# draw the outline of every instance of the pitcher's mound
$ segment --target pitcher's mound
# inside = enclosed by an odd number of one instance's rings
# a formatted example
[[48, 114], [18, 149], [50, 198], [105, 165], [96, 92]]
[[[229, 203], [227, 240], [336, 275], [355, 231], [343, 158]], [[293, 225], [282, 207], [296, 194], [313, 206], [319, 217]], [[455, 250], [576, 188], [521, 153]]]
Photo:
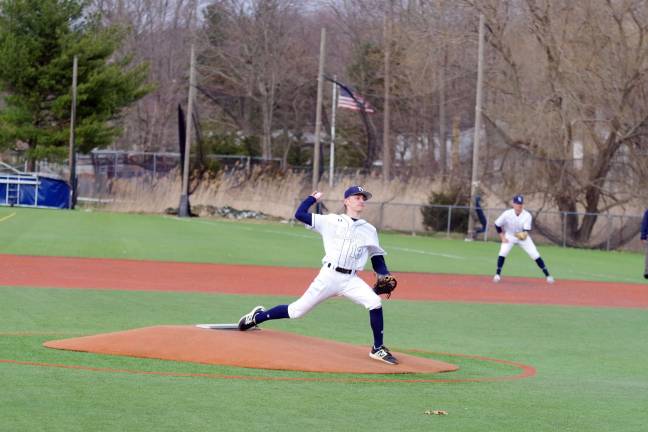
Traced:
[[396, 352], [392, 352], [401, 362], [397, 365], [390, 365], [368, 358], [369, 347], [343, 343], [269, 329], [243, 332], [231, 330], [217, 330], [200, 328], [193, 326], [155, 326], [119, 332], [45, 342], [44, 346], [51, 348], [102, 354], [224, 365], [249, 368], [319, 372], [372, 374], [403, 373], [433, 373], [455, 371], [459, 367], [447, 363]]

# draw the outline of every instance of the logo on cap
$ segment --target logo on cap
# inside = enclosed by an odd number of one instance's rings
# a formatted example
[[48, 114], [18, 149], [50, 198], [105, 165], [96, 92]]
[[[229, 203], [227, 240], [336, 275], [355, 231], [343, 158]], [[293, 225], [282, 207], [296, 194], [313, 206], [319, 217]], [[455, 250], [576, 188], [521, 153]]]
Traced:
[[524, 203], [524, 199], [522, 195], [515, 195], [512, 200], [513, 203], [516, 204], [522, 204]]
[[368, 200], [372, 197], [372, 194], [360, 186], [351, 186], [345, 191], [344, 196], [345, 199], [353, 195], [363, 195], [367, 201]]

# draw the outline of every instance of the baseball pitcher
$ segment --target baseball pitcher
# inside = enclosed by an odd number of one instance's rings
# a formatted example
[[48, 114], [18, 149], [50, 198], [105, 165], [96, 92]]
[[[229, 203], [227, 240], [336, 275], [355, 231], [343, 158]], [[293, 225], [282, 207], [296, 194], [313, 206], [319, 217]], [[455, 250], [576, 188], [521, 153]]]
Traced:
[[[295, 218], [305, 224], [307, 228], [319, 233], [322, 237], [325, 252], [320, 271], [301, 297], [288, 305], [279, 305], [267, 310], [262, 306], [255, 307], [252, 311], [240, 318], [238, 325], [240, 331], [247, 330], [265, 321], [286, 318], [294, 319], [302, 317], [323, 301], [334, 296], [343, 296], [364, 307], [369, 311], [370, 322], [374, 342], [369, 354], [372, 359], [396, 365], [398, 361], [383, 344], [383, 314], [380, 293], [390, 296], [398, 283], [388, 270], [384, 259], [385, 251], [380, 247], [375, 227], [359, 217], [365, 208], [365, 202], [372, 197], [371, 193], [358, 186], [351, 186], [344, 192], [344, 201], [345, 213], [321, 215], [308, 212], [311, 206], [321, 199], [322, 193], [316, 191], [302, 202], [295, 213]], [[373, 289], [358, 276], [357, 272], [362, 270], [369, 259], [378, 277]]]

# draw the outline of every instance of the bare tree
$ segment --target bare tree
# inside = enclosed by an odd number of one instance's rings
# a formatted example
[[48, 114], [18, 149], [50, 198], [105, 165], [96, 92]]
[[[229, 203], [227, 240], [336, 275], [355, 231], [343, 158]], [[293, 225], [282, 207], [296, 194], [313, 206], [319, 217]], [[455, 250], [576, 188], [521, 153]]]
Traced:
[[197, 23], [197, 0], [95, 0], [93, 5], [103, 18], [105, 23], [122, 25], [129, 34], [124, 49], [135, 54], [137, 60], [149, 62], [150, 66], [150, 82], [156, 85], [156, 90], [141, 100], [129, 112], [125, 122], [123, 134], [116, 146], [143, 151], [160, 151], [177, 149], [177, 126], [176, 113], [177, 105], [185, 101], [188, 83], [189, 44]]
[[305, 58], [303, 18], [296, 2], [291, 0], [257, 0], [253, 1], [219, 0], [209, 6], [203, 39], [205, 43], [202, 52], [202, 76], [211, 89], [238, 99], [239, 111], [226, 111], [247, 135], [255, 132], [255, 113], [259, 119], [263, 159], [269, 159], [273, 156], [272, 139], [277, 103], [281, 98], [294, 90], [295, 85], [299, 86], [304, 78], [296, 78], [296, 71], [303, 72], [301, 65]]
[[[588, 2], [575, 2], [564, 0], [500, 1], [471, 2], [476, 9], [485, 14], [489, 30], [488, 41], [497, 54], [490, 66], [489, 91], [495, 94], [486, 110], [487, 119], [507, 148], [514, 149], [517, 156], [508, 159], [509, 168], [499, 171], [513, 173], [527, 182], [527, 190], [535, 190], [543, 195], [548, 205], [554, 204], [565, 213], [569, 245], [588, 244], [599, 213], [622, 206], [632, 200], [637, 177], [617, 175], [620, 164], [631, 172], [642, 172], [646, 160], [632, 160], [623, 156], [648, 146], [648, 100], [645, 96], [648, 89], [648, 8], [644, 2], [596, 0]], [[574, 159], [574, 144], [583, 149], [582, 165]], [[628, 232], [619, 230], [614, 240], [622, 243], [628, 239]], [[546, 236], [556, 238], [560, 236], [545, 227]], [[528, 170], [526, 175], [519, 173], [524, 167]], [[500, 176], [504, 183], [511, 180]], [[579, 217], [576, 212], [587, 213]]]

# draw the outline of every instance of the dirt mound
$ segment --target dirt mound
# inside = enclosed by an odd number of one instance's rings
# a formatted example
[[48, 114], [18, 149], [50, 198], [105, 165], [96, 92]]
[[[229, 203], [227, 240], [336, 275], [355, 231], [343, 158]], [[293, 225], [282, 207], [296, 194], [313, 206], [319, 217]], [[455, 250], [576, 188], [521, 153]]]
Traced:
[[269, 329], [242, 332], [235, 330], [218, 330], [198, 328], [194, 326], [156, 326], [47, 342], [43, 345], [50, 348], [103, 354], [233, 366], [249, 368], [316, 372], [373, 374], [434, 373], [456, 371], [459, 367], [444, 362], [393, 352], [400, 361], [400, 365], [388, 365], [369, 358], [367, 346], [359, 346]]

